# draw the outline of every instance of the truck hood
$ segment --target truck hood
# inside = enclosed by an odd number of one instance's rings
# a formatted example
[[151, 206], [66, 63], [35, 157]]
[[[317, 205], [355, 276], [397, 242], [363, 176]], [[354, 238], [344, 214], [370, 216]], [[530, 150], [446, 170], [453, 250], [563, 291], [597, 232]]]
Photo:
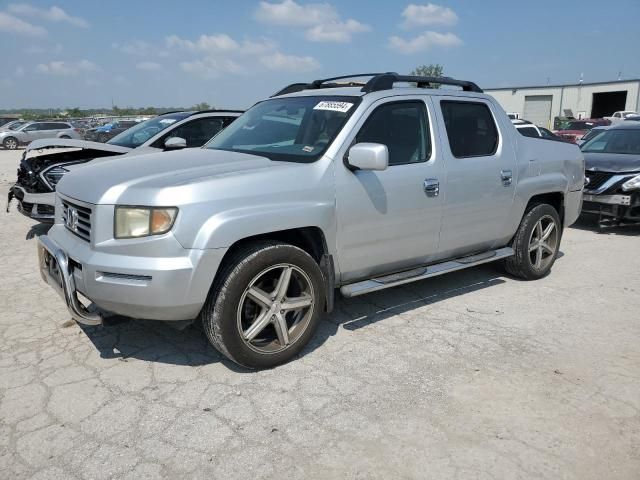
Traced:
[[[189, 149], [178, 151], [142, 155], [132, 162], [126, 156], [88, 164], [64, 176], [57, 187], [58, 192], [73, 199], [94, 204], [165, 205], [178, 205], [195, 202], [194, 192], [210, 192], [213, 188], [207, 184], [224, 179], [228, 182], [241, 176], [247, 178], [276, 169], [300, 168], [302, 164], [287, 162], [277, 162], [256, 155], [207, 149]], [[276, 177], [270, 176], [269, 181], [274, 182]]]
[[101, 152], [122, 153], [130, 152], [131, 148], [103, 143], [72, 139], [52, 138], [47, 139], [41, 139], [32, 141], [27, 147], [26, 152], [37, 150], [57, 148], [80, 148], [86, 150], [93, 150]]
[[640, 155], [601, 153], [592, 153], [584, 152], [586, 170], [619, 173], [634, 173], [640, 171]]

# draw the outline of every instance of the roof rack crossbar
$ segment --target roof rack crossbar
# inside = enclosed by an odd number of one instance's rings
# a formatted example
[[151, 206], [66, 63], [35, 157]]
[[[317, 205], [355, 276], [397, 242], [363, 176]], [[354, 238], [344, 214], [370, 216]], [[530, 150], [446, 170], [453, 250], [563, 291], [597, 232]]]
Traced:
[[393, 84], [399, 82], [416, 83], [419, 88], [427, 88], [435, 84], [459, 86], [464, 91], [483, 93], [483, 90], [473, 82], [461, 80], [457, 80], [450, 77], [428, 77], [420, 76], [400, 75], [392, 73], [387, 73], [374, 76], [362, 89], [363, 92], [368, 93], [378, 91], [387, 90], [393, 88]]

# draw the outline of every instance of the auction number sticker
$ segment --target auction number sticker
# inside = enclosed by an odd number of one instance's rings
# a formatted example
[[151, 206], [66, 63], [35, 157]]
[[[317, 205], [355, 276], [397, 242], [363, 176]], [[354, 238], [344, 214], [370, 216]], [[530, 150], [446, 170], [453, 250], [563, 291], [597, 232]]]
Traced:
[[344, 113], [348, 112], [353, 105], [353, 103], [336, 101], [320, 101], [314, 108], [314, 110], [336, 111], [339, 112]]

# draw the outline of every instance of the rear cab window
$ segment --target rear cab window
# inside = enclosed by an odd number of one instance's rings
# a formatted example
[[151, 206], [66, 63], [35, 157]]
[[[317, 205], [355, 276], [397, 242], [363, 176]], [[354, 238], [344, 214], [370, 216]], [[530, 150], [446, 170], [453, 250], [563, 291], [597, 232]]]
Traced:
[[440, 103], [450, 148], [452, 155], [457, 158], [492, 156], [496, 153], [499, 141], [498, 129], [490, 109], [486, 103], [474, 101], [442, 100]]

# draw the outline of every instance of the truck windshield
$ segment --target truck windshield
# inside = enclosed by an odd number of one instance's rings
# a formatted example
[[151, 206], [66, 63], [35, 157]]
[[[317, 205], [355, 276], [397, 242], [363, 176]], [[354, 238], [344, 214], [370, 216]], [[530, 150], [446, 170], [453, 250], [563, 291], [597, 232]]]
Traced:
[[132, 127], [117, 135], [106, 143], [130, 148], [135, 148], [141, 145], [161, 131], [169, 127], [175, 123], [188, 117], [192, 113], [188, 112], [179, 112], [177, 113], [162, 115], [140, 123]]
[[274, 98], [260, 103], [250, 109], [208, 143], [205, 148], [257, 154], [273, 160], [309, 163], [317, 160], [326, 150], [360, 102], [360, 97], [338, 96], [302, 96], [300, 97]]
[[603, 132], [582, 146], [582, 153], [599, 153], [622, 154], [627, 154], [640, 155], [640, 129], [612, 129]]

